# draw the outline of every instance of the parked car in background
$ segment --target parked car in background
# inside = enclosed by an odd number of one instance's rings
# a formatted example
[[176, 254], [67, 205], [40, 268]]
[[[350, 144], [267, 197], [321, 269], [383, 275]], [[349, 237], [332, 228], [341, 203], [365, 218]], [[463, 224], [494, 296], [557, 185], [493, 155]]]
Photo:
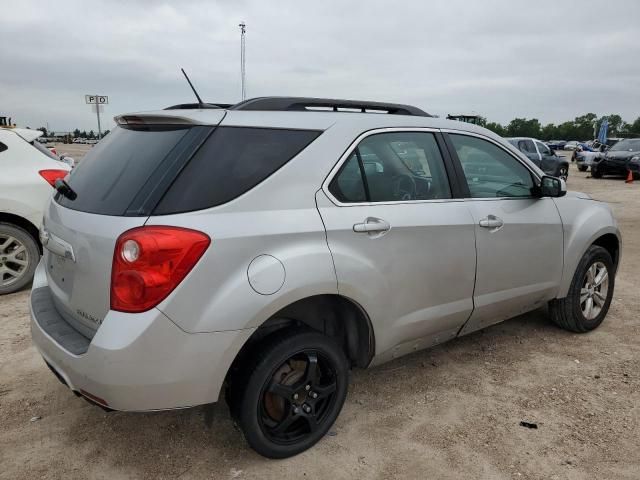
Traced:
[[565, 145], [567, 142], [563, 140], [551, 140], [545, 143], [551, 150], [562, 150]]
[[21, 289], [30, 282], [40, 258], [41, 248], [38, 232], [43, 215], [43, 210], [53, 192], [53, 185], [56, 179], [65, 177], [70, 169], [68, 165], [61, 161], [36, 139], [43, 133], [37, 130], [14, 128], [0, 128], [0, 164], [3, 173], [0, 177], [0, 295], [12, 293]]
[[580, 142], [576, 141], [569, 141], [564, 145], [562, 149], [568, 151], [574, 151], [577, 149]]
[[640, 178], [640, 138], [634, 139], [624, 139], [619, 141], [612, 146], [599, 158], [595, 159], [591, 167], [591, 175], [595, 178], [600, 178], [605, 175], [619, 175], [626, 176], [630, 170], [635, 178]]
[[577, 167], [579, 171], [583, 172], [587, 171], [592, 164], [604, 154], [599, 151], [589, 151], [575, 150], [575, 159]]
[[506, 139], [528, 157], [531, 161], [548, 175], [559, 177], [566, 181], [568, 177], [569, 167], [569, 163], [565, 158], [557, 156], [550, 148], [541, 141], [534, 138], [526, 137], [514, 137]]
[[77, 394], [108, 409], [137, 411], [179, 408], [211, 403], [225, 398], [248, 443], [262, 455], [279, 459], [303, 452], [325, 436], [341, 410], [347, 394], [350, 368], [376, 366], [398, 357], [486, 327], [548, 303], [551, 317], [559, 326], [575, 333], [593, 330], [604, 320], [611, 302], [620, 248], [620, 233], [609, 206], [580, 193], [567, 193], [565, 181], [546, 175], [515, 147], [490, 131], [471, 124], [432, 117], [414, 106], [326, 99], [262, 97], [225, 108], [184, 107], [116, 117], [117, 127], [90, 152], [45, 209], [42, 236], [47, 239], [30, 298], [32, 341], [56, 376]]

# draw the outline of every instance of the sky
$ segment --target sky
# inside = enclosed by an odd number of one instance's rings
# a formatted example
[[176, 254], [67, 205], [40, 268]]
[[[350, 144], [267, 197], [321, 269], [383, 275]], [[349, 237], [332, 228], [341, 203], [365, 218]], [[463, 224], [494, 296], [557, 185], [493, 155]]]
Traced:
[[640, 116], [640, 0], [486, 0], [406, 1], [200, 0], [162, 1], [146, 0], [74, 1], [0, 0], [3, 6], [0, 18], [0, 114], [11, 116], [20, 126], [49, 126], [51, 130], [97, 129], [96, 117], [84, 100], [84, 94], [109, 95], [109, 105], [104, 108], [103, 124], [111, 128], [113, 115], [161, 108], [195, 100], [179, 69], [184, 67], [204, 101], [231, 103], [240, 101], [240, 21], [247, 23], [246, 47], [247, 97], [276, 95], [342, 98], [408, 103], [436, 115], [474, 112], [504, 124], [516, 117], [537, 118], [544, 123], [559, 123], [591, 111], [599, 115], [618, 113], [629, 122]]

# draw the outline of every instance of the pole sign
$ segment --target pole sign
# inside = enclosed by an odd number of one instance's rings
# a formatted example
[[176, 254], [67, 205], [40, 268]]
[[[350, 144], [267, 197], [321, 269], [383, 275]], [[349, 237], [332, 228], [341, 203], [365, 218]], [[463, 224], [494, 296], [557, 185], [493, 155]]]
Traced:
[[86, 104], [90, 104], [92, 111], [96, 112], [98, 127], [98, 140], [102, 137], [100, 117], [100, 113], [103, 113], [104, 109], [104, 105], [108, 104], [108, 96], [98, 95], [85, 95], [85, 100]]
[[85, 95], [85, 100], [86, 104], [97, 104], [101, 105], [108, 104], [108, 96], [94, 95]]

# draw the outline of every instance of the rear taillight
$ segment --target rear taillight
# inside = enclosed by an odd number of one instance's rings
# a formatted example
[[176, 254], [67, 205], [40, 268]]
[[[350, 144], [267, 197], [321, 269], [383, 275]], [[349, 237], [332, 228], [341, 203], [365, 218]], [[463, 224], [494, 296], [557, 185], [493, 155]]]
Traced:
[[55, 187], [55, 181], [58, 179], [62, 179], [68, 174], [67, 170], [50, 169], [48, 170], [42, 170], [38, 172], [52, 187]]
[[209, 236], [199, 231], [169, 226], [144, 226], [127, 231], [120, 236], [116, 243], [113, 261], [111, 285], [111, 309], [126, 312], [143, 312], [155, 306], [174, 290], [195, 265], [208, 247], [211, 241]]

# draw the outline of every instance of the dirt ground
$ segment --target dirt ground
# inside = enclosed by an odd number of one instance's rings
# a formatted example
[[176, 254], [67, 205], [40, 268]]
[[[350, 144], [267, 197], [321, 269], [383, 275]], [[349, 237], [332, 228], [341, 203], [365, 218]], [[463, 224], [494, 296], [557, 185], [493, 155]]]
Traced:
[[[331, 432], [312, 449], [296, 457], [280, 461], [267, 460], [250, 451], [229, 419], [225, 403], [187, 410], [144, 414], [106, 413], [76, 397], [53, 377], [31, 343], [28, 325], [28, 291], [0, 298], [0, 479], [64, 478], [121, 479], [139, 478], [338, 479], [354, 478], [479, 479], [640, 479], [640, 328], [638, 282], [640, 266], [640, 181], [628, 186], [620, 179], [594, 180], [572, 168], [568, 188], [585, 191], [612, 204], [624, 236], [623, 262], [616, 281], [616, 288], [610, 314], [600, 329], [585, 335], [570, 334], [551, 325], [544, 311], [536, 311], [488, 329], [366, 371], [354, 371], [347, 402]], [[520, 426], [521, 420], [537, 424], [537, 430]], [[211, 428], [204, 425], [206, 416], [213, 419]]]

